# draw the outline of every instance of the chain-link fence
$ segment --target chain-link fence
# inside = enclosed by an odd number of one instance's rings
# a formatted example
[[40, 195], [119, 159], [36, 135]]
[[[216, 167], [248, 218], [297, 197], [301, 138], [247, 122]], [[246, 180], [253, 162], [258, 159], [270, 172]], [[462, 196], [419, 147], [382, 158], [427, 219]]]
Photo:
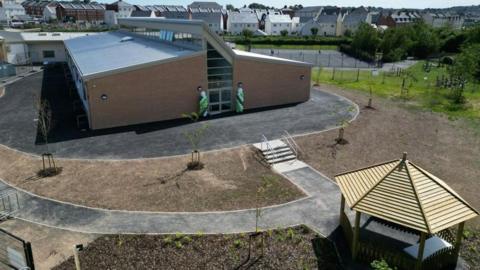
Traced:
[[307, 62], [312, 64], [316, 66], [324, 67], [347, 68], [373, 68], [376, 66], [372, 63], [365, 62], [349, 56], [341, 52], [334, 50], [308, 50], [286, 49], [259, 49], [253, 48], [251, 51], [255, 53], [289, 59], [299, 61]]

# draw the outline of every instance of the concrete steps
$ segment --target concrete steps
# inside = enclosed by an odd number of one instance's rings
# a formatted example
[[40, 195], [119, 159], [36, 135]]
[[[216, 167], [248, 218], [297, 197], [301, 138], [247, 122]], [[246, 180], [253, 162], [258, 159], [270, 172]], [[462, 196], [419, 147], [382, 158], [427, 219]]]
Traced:
[[254, 146], [261, 151], [263, 156], [267, 162], [271, 165], [289, 161], [293, 161], [297, 158], [292, 150], [287, 144], [280, 140], [274, 140], [266, 142], [254, 144]]

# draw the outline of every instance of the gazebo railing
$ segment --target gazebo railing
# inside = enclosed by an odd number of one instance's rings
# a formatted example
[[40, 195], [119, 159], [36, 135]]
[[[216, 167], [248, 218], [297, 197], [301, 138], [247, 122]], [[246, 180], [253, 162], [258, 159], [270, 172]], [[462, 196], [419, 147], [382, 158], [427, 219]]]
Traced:
[[410, 270], [415, 268], [415, 259], [414, 259], [406, 254], [395, 250], [391, 250], [387, 248], [378, 246], [372, 243], [364, 242], [360, 242], [358, 248], [357, 259], [368, 265], [373, 261], [383, 259], [391, 266], [393, 266], [400, 270], [403, 269]]
[[455, 251], [455, 249], [452, 245], [451, 247], [447, 247], [440, 250], [430, 255], [429, 257], [425, 258], [422, 264], [422, 269], [425, 270], [430, 270], [443, 269], [447, 266], [454, 265], [456, 262], [457, 257]]

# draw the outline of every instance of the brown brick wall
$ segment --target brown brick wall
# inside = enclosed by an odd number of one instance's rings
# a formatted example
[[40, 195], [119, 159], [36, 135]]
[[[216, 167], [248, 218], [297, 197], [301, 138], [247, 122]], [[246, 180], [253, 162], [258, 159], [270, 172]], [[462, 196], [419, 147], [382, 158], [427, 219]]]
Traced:
[[[311, 81], [310, 83], [311, 68], [307, 66], [301, 66], [286, 64], [268, 63], [255, 60], [236, 58], [234, 66], [234, 91], [238, 82], [242, 82], [244, 86], [245, 96], [245, 108], [248, 109], [294, 103], [307, 101], [309, 98]], [[300, 80], [300, 75], [304, 75], [304, 79]]]
[[[198, 94], [196, 90], [198, 86], [207, 87], [206, 62], [206, 55], [200, 55], [140, 69], [111, 75], [91, 80], [87, 82], [89, 97], [91, 124], [91, 129], [97, 129], [166, 120], [180, 118], [182, 113], [188, 113], [198, 110]], [[103, 102], [100, 98], [102, 94], [108, 95], [108, 100]]]

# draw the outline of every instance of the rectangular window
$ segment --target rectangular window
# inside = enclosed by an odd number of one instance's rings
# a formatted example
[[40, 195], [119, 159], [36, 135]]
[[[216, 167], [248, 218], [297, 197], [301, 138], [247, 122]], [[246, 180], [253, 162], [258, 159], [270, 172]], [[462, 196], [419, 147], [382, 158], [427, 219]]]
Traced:
[[43, 58], [55, 58], [55, 51], [49, 50], [48, 51], [44, 51], [42, 52], [43, 54]]

